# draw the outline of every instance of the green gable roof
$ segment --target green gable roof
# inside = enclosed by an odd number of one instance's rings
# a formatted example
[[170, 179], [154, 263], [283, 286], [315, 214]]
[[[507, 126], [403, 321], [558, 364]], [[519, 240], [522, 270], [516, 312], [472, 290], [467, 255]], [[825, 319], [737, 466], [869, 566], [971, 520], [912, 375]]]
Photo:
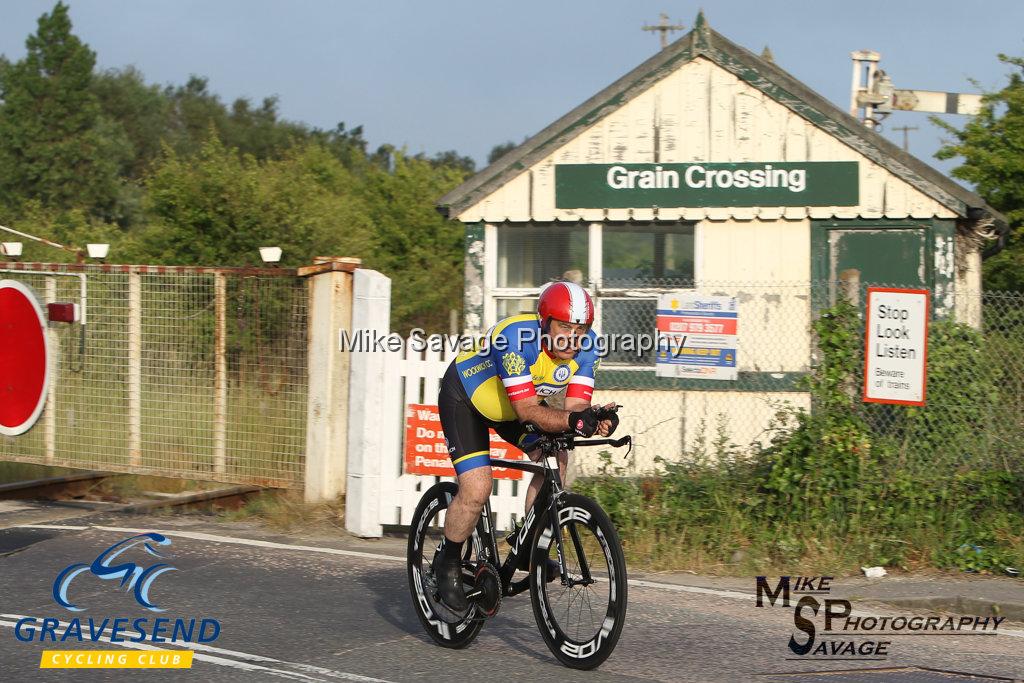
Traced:
[[691, 31], [442, 197], [437, 206], [446, 217], [455, 217], [478, 202], [576, 136], [579, 132], [618, 108], [678, 67], [700, 56], [708, 59], [841, 141], [971, 223], [992, 221], [1000, 234], [1008, 231], [1006, 219], [977, 195], [897, 146], [824, 98], [774, 63], [761, 58], [711, 29], [701, 13]]

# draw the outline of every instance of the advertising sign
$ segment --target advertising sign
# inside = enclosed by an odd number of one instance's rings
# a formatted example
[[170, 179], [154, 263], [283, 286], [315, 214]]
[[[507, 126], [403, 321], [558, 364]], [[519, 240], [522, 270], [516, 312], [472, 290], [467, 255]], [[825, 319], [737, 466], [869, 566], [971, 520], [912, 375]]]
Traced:
[[[406, 407], [405, 430], [404, 473], [450, 477], [455, 476], [440, 423], [437, 405], [410, 404]], [[495, 458], [517, 460], [525, 458], [525, 454], [517, 448], [501, 439], [493, 430], [489, 430], [491, 456]], [[491, 476], [501, 479], [521, 479], [523, 474], [520, 470], [493, 467]]]
[[868, 288], [865, 339], [865, 366], [863, 392], [863, 402], [915, 405], [925, 405], [929, 296], [929, 290], [877, 288]]
[[659, 342], [656, 360], [656, 376], [663, 377], [727, 380], [737, 380], [738, 308], [736, 297], [709, 296], [691, 292], [676, 292], [659, 295], [656, 323]]

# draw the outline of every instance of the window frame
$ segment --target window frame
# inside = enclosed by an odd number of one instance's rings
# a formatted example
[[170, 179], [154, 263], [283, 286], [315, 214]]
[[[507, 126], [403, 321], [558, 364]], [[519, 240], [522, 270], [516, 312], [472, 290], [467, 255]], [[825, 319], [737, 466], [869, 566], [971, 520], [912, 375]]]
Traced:
[[[618, 300], [627, 299], [651, 300], [656, 302], [659, 295], [673, 291], [692, 291], [696, 289], [701, 278], [703, 257], [702, 242], [703, 221], [672, 221], [692, 225], [694, 248], [694, 277], [689, 287], [624, 287], [604, 288], [603, 283], [603, 235], [606, 223], [594, 222], [588, 224], [588, 280], [583, 283], [593, 298], [595, 309], [595, 333], [601, 335], [603, 302], [605, 298]], [[539, 297], [540, 287], [514, 288], [497, 286], [498, 260], [497, 256], [499, 224], [488, 223], [484, 225], [485, 282], [486, 292], [483, 303], [483, 328], [488, 328], [496, 324], [497, 304], [498, 300], [533, 298]], [[654, 366], [608, 362], [607, 367], [621, 370], [654, 372]], [[659, 223], [655, 221], [644, 221], [633, 224], [616, 222], [611, 224], [616, 227], [638, 227]]]

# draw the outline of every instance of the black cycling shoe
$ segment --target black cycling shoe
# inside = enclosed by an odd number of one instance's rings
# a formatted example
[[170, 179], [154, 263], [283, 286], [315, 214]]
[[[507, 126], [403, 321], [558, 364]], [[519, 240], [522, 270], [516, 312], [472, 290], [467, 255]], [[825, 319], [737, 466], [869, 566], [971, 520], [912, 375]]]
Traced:
[[463, 586], [461, 562], [457, 559], [446, 560], [441, 552], [437, 552], [434, 557], [432, 567], [440, 599], [445, 606], [455, 612], [462, 613], [469, 609], [469, 604]]
[[[546, 561], [547, 582], [551, 582], [560, 577], [560, 567], [558, 561], [554, 559], [548, 558]], [[516, 566], [523, 571], [529, 571], [529, 557], [523, 557]]]

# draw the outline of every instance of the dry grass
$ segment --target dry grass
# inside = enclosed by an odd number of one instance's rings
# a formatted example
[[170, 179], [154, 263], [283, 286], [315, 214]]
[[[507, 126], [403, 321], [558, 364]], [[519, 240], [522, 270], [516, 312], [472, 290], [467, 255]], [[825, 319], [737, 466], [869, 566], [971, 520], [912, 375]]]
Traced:
[[261, 493], [249, 499], [237, 510], [225, 512], [220, 517], [226, 521], [239, 521], [253, 519], [261, 520], [271, 527], [283, 531], [299, 528], [307, 529], [318, 527], [324, 527], [332, 529], [344, 529], [344, 497], [340, 496], [336, 500], [325, 503], [310, 504], [305, 502], [301, 491], [287, 490], [273, 490]]

